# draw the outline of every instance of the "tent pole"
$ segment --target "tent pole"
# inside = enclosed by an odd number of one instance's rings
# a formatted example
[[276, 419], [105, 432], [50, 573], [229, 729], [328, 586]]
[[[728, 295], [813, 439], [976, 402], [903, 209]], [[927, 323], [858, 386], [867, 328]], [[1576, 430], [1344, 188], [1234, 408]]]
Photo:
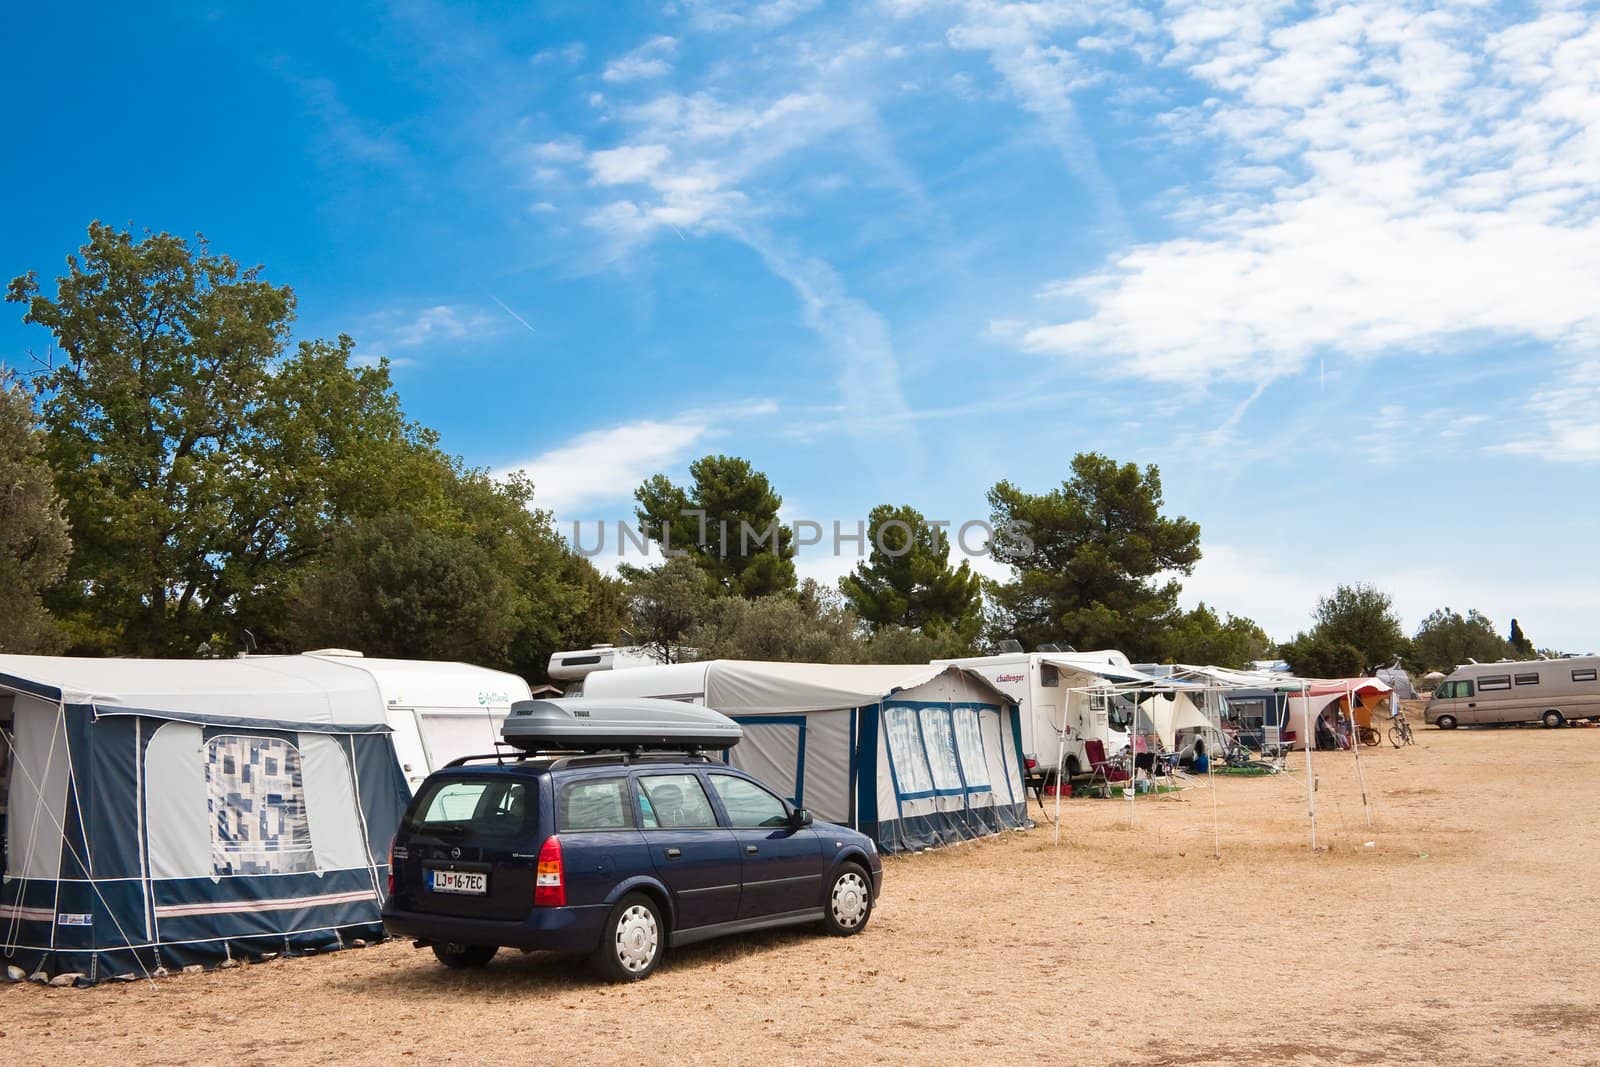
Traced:
[[1305, 768], [1307, 788], [1308, 813], [1312, 851], [1317, 849], [1316, 817], [1315, 806], [1315, 781], [1312, 756], [1314, 741], [1311, 725], [1308, 686], [1302, 681], [1300, 691], [1302, 699], [1302, 711], [1305, 751]]
[[[1220, 833], [1218, 819], [1218, 804], [1215, 789], [1215, 773], [1213, 753], [1207, 751], [1207, 762], [1208, 786], [1211, 790], [1212, 800], [1214, 846], [1214, 858], [1220, 859]], [[1213, 735], [1211, 739], [1211, 747], [1217, 747], [1217, 740], [1221, 735], [1220, 726], [1213, 728]], [[1215, 721], [1220, 723], [1220, 714]], [[1217, 697], [1219, 703], [1221, 698]]]
[[1362, 745], [1356, 719], [1356, 696], [1353, 688], [1347, 685], [1348, 698], [1350, 705], [1350, 719], [1352, 746], [1367, 826], [1369, 830], [1373, 829], [1373, 815], [1364, 776], [1360, 755]]
[[[1059, 847], [1061, 835], [1061, 782], [1064, 769], [1065, 745], [1065, 714], [1063, 720], [1063, 729], [1058, 735], [1058, 757], [1056, 767], [1055, 790], [1055, 814], [1054, 845]], [[1072, 695], [1069, 691], [1065, 699], [1070, 702]]]

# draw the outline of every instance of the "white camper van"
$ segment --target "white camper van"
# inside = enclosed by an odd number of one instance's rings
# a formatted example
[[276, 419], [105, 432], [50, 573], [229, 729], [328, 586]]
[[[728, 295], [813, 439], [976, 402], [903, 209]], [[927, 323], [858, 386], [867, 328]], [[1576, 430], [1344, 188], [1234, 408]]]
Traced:
[[[1091, 766], [1083, 742], [1098, 738], [1109, 755], [1128, 745], [1135, 704], [1108, 691], [1111, 684], [1144, 679], [1119, 650], [1078, 653], [1012, 653], [939, 661], [936, 665], [955, 665], [973, 670], [1020, 705], [1023, 753], [1030, 766], [1055, 767], [1064, 737], [1066, 770], [1070, 776], [1089, 772]], [[1086, 691], [1101, 686], [1107, 687], [1105, 694]]]
[[591, 674], [628, 668], [660, 665], [660, 660], [647, 646], [618, 646], [610, 644], [598, 644], [586, 649], [557, 652], [551, 655], [546, 672], [552, 680], [566, 683], [566, 694], [570, 696], [584, 695], [584, 680]]
[[1542, 722], [1547, 727], [1559, 727], [1569, 721], [1600, 718], [1600, 655], [1516, 662], [1476, 663], [1460, 666], [1437, 686], [1425, 709], [1423, 721], [1447, 730], [1462, 725]]
[[[383, 703], [401, 768], [413, 792], [432, 771], [459, 757], [495, 751], [501, 725], [514, 702], [532, 697], [527, 681], [516, 675], [462, 663], [369, 658], [358, 652], [340, 649], [324, 649], [305, 654], [366, 673], [374, 680]], [[257, 662], [268, 657], [249, 657]]]

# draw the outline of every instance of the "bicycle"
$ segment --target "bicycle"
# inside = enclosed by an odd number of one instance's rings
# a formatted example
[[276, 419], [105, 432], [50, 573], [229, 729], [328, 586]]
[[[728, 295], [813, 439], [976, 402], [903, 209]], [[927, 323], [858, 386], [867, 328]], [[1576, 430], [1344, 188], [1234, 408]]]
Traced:
[[1392, 745], [1397, 749], [1405, 745], [1411, 745], [1415, 743], [1413, 732], [1404, 714], [1399, 714], [1394, 717], [1394, 722], [1387, 734]]
[[1360, 743], [1368, 747], [1376, 747], [1381, 743], [1382, 737], [1377, 729], [1369, 725], [1357, 726], [1357, 736]]

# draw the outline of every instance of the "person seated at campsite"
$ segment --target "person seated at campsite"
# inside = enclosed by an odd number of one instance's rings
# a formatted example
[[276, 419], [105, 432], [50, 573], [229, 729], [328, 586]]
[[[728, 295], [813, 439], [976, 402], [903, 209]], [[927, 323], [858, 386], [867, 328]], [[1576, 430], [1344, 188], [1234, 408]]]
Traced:
[[1142, 732], [1135, 732], [1132, 740], [1133, 746], [1135, 771], [1143, 770], [1148, 774], [1153, 774], [1156, 755], [1150, 742], [1150, 737]]
[[1332, 725], [1326, 716], [1321, 716], [1317, 719], [1316, 732], [1316, 746], [1319, 751], [1330, 751], [1339, 749], [1339, 741]]
[[1196, 737], [1188, 763], [1191, 771], [1196, 774], [1206, 774], [1209, 770], [1209, 758], [1207, 754], [1205, 739], [1201, 737]]

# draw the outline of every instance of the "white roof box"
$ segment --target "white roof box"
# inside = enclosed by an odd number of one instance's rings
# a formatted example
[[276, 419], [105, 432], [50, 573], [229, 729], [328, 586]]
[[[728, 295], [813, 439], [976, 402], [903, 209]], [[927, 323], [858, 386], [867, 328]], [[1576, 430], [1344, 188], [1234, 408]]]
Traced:
[[529, 700], [514, 702], [501, 730], [507, 744], [525, 751], [584, 751], [655, 750], [681, 751], [726, 750], [739, 742], [743, 729], [730, 718], [712, 709], [676, 701], [643, 698], [617, 699], [562, 698], [547, 700]]

